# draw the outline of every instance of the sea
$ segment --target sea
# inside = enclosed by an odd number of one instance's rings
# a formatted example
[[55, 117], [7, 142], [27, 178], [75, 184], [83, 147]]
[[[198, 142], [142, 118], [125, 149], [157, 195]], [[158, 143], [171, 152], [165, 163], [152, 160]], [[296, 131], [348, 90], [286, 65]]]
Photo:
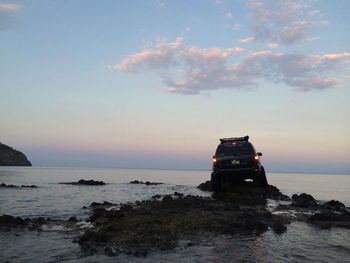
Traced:
[[[80, 249], [78, 244], [71, 242], [77, 237], [77, 233], [62, 226], [45, 227], [40, 231], [19, 230], [0, 231], [0, 262], [350, 262], [350, 230], [342, 228], [322, 229], [304, 222], [296, 221], [287, 226], [287, 232], [279, 235], [272, 231], [268, 231], [258, 236], [231, 236], [199, 237], [193, 246], [181, 245], [183, 241], [172, 251], [153, 251], [143, 258], [123, 254], [113, 257], [102, 255], [86, 256]], [[7, 214], [24, 218], [45, 217], [64, 220], [74, 216], [81, 220], [88, 218], [89, 210], [82, 208], [96, 202], [125, 203], [146, 200], [157, 194], [172, 194], [176, 191], [185, 194], [210, 196], [210, 193], [199, 190], [197, 186], [210, 178], [210, 171], [176, 170], [73, 168], [41, 167], [0, 167], [0, 183], [19, 185], [37, 185], [39, 188], [0, 188], [0, 215]], [[275, 185], [286, 195], [305, 193], [311, 194], [316, 199], [321, 201], [338, 200], [350, 207], [350, 175], [318, 174], [274, 173], [266, 171], [269, 184]], [[81, 179], [92, 179], [107, 182], [106, 186], [83, 186], [59, 184], [61, 182], [73, 182]], [[134, 180], [157, 182], [164, 183], [159, 185], [128, 184]]]

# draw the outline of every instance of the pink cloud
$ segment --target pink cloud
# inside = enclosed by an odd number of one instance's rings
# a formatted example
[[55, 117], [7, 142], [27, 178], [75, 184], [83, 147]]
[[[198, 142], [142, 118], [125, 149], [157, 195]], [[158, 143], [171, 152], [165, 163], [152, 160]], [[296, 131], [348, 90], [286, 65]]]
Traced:
[[225, 88], [238, 89], [256, 86], [261, 79], [270, 81], [277, 84], [281, 83], [300, 91], [323, 90], [336, 87], [339, 81], [330, 75], [333, 71], [346, 70], [346, 66], [349, 62], [350, 52], [312, 55], [276, 53], [270, 50], [255, 52], [245, 55], [243, 59], [239, 59], [238, 54], [244, 55], [242, 48], [210, 48], [188, 47], [183, 44], [183, 39], [178, 38], [173, 42], [160, 41], [142, 51], [130, 56], [113, 68], [131, 73], [137, 73], [143, 70], [155, 70], [159, 76], [169, 92], [187, 94], [197, 94], [205, 91]]
[[254, 41], [262, 41], [286, 44], [290, 44], [309, 39], [309, 32], [313, 27], [326, 26], [329, 22], [321, 19], [322, 15], [319, 10], [310, 10], [312, 2], [305, 0], [293, 1], [295, 0], [273, 1], [252, 0], [247, 2], [247, 6], [251, 9], [253, 18], [256, 22], [252, 29]]
[[20, 6], [16, 4], [12, 3], [0, 3], [0, 12], [15, 12], [20, 10]]

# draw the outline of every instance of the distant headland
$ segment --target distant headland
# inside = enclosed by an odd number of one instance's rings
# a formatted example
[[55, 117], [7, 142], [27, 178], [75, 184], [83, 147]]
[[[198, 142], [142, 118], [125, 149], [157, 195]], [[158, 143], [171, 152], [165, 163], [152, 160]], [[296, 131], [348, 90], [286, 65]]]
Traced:
[[24, 153], [18, 151], [7, 145], [3, 144], [0, 141], [0, 166], [32, 166], [31, 162], [28, 160]]

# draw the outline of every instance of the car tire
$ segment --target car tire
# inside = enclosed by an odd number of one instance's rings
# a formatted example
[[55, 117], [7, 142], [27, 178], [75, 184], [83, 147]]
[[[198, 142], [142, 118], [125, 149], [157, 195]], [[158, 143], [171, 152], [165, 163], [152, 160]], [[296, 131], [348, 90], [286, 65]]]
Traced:
[[261, 187], [267, 187], [268, 185], [265, 171], [264, 167], [261, 167], [260, 173], [256, 176], [254, 181], [258, 183]]
[[211, 182], [212, 188], [214, 192], [219, 192], [221, 189], [221, 177], [220, 175], [213, 172], [212, 171], [211, 178]]

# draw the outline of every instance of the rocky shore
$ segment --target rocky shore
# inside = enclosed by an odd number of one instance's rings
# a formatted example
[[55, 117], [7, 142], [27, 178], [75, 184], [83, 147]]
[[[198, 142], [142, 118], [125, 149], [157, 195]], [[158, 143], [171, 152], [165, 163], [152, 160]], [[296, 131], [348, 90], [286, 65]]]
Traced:
[[17, 150], [16, 150], [9, 146], [4, 144], [0, 143], [0, 166], [30, 166], [32, 165], [25, 155], [25, 154]]
[[[85, 208], [88, 218], [81, 220], [71, 216], [68, 220], [54, 220], [47, 218], [39, 218], [25, 219], [8, 215], [0, 216], [0, 231], [9, 231], [16, 228], [40, 231], [44, 225], [57, 224], [70, 227], [71, 231], [76, 231], [77, 238], [73, 241], [79, 244], [82, 250], [86, 255], [103, 254], [110, 256], [115, 256], [121, 253], [142, 257], [153, 251], [160, 250], [172, 250], [181, 243], [189, 246], [193, 246], [205, 237], [210, 238], [222, 235], [239, 236], [256, 236], [268, 231], [273, 231], [276, 235], [280, 235], [288, 231], [288, 225], [294, 221], [301, 221], [313, 225], [321, 230], [335, 227], [350, 228], [350, 209], [340, 202], [333, 200], [326, 202], [317, 201], [310, 195], [305, 193], [296, 194], [291, 197], [285, 195], [276, 187], [271, 185], [263, 188], [248, 182], [243, 184], [232, 187], [221, 193], [212, 193], [211, 197], [187, 195], [176, 192], [172, 194], [162, 195], [157, 194], [148, 200], [117, 204], [106, 201], [93, 203]], [[204, 191], [211, 191], [210, 181], [197, 186]], [[87, 183], [92, 180], [82, 180]]]

